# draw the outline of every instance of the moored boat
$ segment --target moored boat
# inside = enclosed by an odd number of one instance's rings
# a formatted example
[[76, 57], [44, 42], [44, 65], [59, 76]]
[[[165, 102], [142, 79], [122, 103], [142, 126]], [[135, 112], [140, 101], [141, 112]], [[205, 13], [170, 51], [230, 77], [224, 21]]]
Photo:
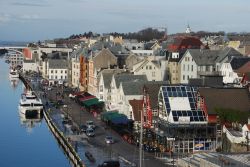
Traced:
[[33, 116], [37, 114], [41, 114], [41, 113], [43, 110], [43, 104], [40, 98], [37, 97], [33, 91], [27, 91], [26, 93], [22, 94], [22, 95], [19, 105], [19, 109], [21, 113], [29, 116]]
[[19, 74], [17, 70], [14, 70], [12, 68], [9, 74], [10, 78], [19, 78]]

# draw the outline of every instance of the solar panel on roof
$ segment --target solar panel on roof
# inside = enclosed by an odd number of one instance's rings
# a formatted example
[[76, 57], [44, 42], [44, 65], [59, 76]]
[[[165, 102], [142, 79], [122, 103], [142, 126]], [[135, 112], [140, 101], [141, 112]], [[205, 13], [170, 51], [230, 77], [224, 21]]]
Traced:
[[[199, 110], [196, 109], [196, 94], [197, 88], [192, 87], [188, 86], [166, 86], [162, 88], [165, 104], [165, 105], [168, 115], [171, 111], [172, 112], [173, 120], [176, 121], [174, 122], [179, 121], [179, 117], [189, 117], [191, 122], [193, 122], [206, 121], [206, 117], [203, 111]], [[168, 99], [174, 98], [176, 97], [188, 97], [188, 101], [190, 105], [190, 106], [189, 110], [172, 110], [171, 107], [170, 102], [172, 102]], [[178, 109], [176, 108], [179, 108], [175, 106], [174, 108]]]

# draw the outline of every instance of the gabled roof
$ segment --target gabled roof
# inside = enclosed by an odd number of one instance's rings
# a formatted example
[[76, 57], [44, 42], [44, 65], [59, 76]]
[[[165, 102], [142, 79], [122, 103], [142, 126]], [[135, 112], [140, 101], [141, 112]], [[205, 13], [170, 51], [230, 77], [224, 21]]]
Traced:
[[139, 70], [147, 64], [147, 63], [152, 62], [152, 64], [153, 64], [158, 68], [160, 68], [160, 62], [156, 60], [142, 59], [144, 60], [137, 62], [139, 63], [135, 63], [137, 64], [141, 63], [140, 67], [139, 65], [138, 68], [135, 69], [135, 71], [138, 71]]
[[167, 47], [168, 51], [173, 52], [177, 52], [182, 49], [184, 49], [199, 48], [203, 45], [202, 43], [197, 37], [189, 36], [177, 36], [179, 37], [175, 37]]
[[167, 81], [151, 81], [147, 82], [144, 84], [147, 90], [147, 92], [149, 95], [150, 102], [152, 110], [153, 109], [158, 109], [158, 94], [161, 86], [165, 86], [169, 84], [169, 82]]
[[246, 58], [245, 60], [241, 60], [243, 61], [240, 63], [244, 65], [238, 65], [241, 66], [237, 68], [237, 66], [235, 70], [235, 71], [239, 73], [245, 73], [250, 72], [250, 57]]
[[49, 67], [49, 69], [67, 69], [68, 68], [68, 64], [66, 60], [62, 59], [48, 59]]
[[206, 105], [208, 110], [208, 114], [216, 114], [215, 110], [216, 108], [231, 109], [238, 110], [244, 112], [250, 112], [250, 104], [249, 93], [247, 89], [243, 88], [199, 88], [200, 95], [204, 97]]
[[200, 66], [205, 65], [214, 65], [216, 60], [218, 57], [218, 55], [219, 51], [206, 49], [188, 49], [187, 52], [189, 52], [192, 57], [196, 63], [196, 64]]
[[112, 80], [112, 76], [119, 73], [121, 73], [125, 70], [119, 69], [105, 69], [100, 72], [101, 74], [102, 72], [104, 82], [104, 86], [105, 88], [109, 88], [110, 86], [110, 84]]
[[139, 100], [133, 99], [135, 100], [129, 100], [129, 103], [132, 107], [134, 118], [135, 121], [141, 121], [141, 116], [142, 106], [143, 100]]
[[233, 57], [231, 61], [230, 62], [232, 69], [235, 70], [239, 68], [250, 60], [250, 58], [246, 57]]
[[229, 47], [227, 47], [225, 48], [218, 53], [218, 59], [217, 57], [216, 62], [220, 62], [224, 60], [226, 57], [229, 57], [230, 60], [232, 57], [244, 56], [239, 52], [235, 50], [236, 49]]
[[123, 89], [124, 95], [141, 95], [143, 94], [143, 90], [144, 82], [136, 81], [132, 81], [128, 82], [122, 82], [121, 84]]
[[109, 55], [116, 58], [114, 54], [107, 48], [103, 48], [102, 50], [95, 55], [93, 59], [94, 59], [99, 56]]
[[131, 82], [135, 82], [139, 81], [137, 82], [147, 81], [147, 79], [146, 75], [141, 75], [125, 74], [118, 74], [114, 76], [116, 84], [117, 89], [118, 88], [121, 82], [129, 82], [127, 81]]

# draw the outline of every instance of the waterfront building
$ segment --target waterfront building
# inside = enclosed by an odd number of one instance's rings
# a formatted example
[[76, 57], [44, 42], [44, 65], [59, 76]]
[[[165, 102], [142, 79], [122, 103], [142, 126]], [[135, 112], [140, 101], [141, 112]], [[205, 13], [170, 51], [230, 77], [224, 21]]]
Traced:
[[8, 60], [10, 61], [10, 65], [13, 67], [21, 66], [22, 68], [23, 64], [23, 54], [15, 51], [9, 51], [8, 54]]
[[50, 85], [53, 84], [63, 83], [68, 82], [68, 64], [67, 60], [63, 59], [48, 59], [48, 61], [44, 62], [45, 72], [46, 70], [45, 77], [45, 78], [49, 80]]

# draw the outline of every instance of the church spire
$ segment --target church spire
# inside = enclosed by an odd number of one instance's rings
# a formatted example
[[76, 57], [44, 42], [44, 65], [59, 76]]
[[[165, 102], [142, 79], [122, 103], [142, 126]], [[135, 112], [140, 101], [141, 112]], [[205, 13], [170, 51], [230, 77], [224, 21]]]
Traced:
[[191, 29], [188, 23], [185, 33], [186, 31], [187, 34], [191, 33]]

